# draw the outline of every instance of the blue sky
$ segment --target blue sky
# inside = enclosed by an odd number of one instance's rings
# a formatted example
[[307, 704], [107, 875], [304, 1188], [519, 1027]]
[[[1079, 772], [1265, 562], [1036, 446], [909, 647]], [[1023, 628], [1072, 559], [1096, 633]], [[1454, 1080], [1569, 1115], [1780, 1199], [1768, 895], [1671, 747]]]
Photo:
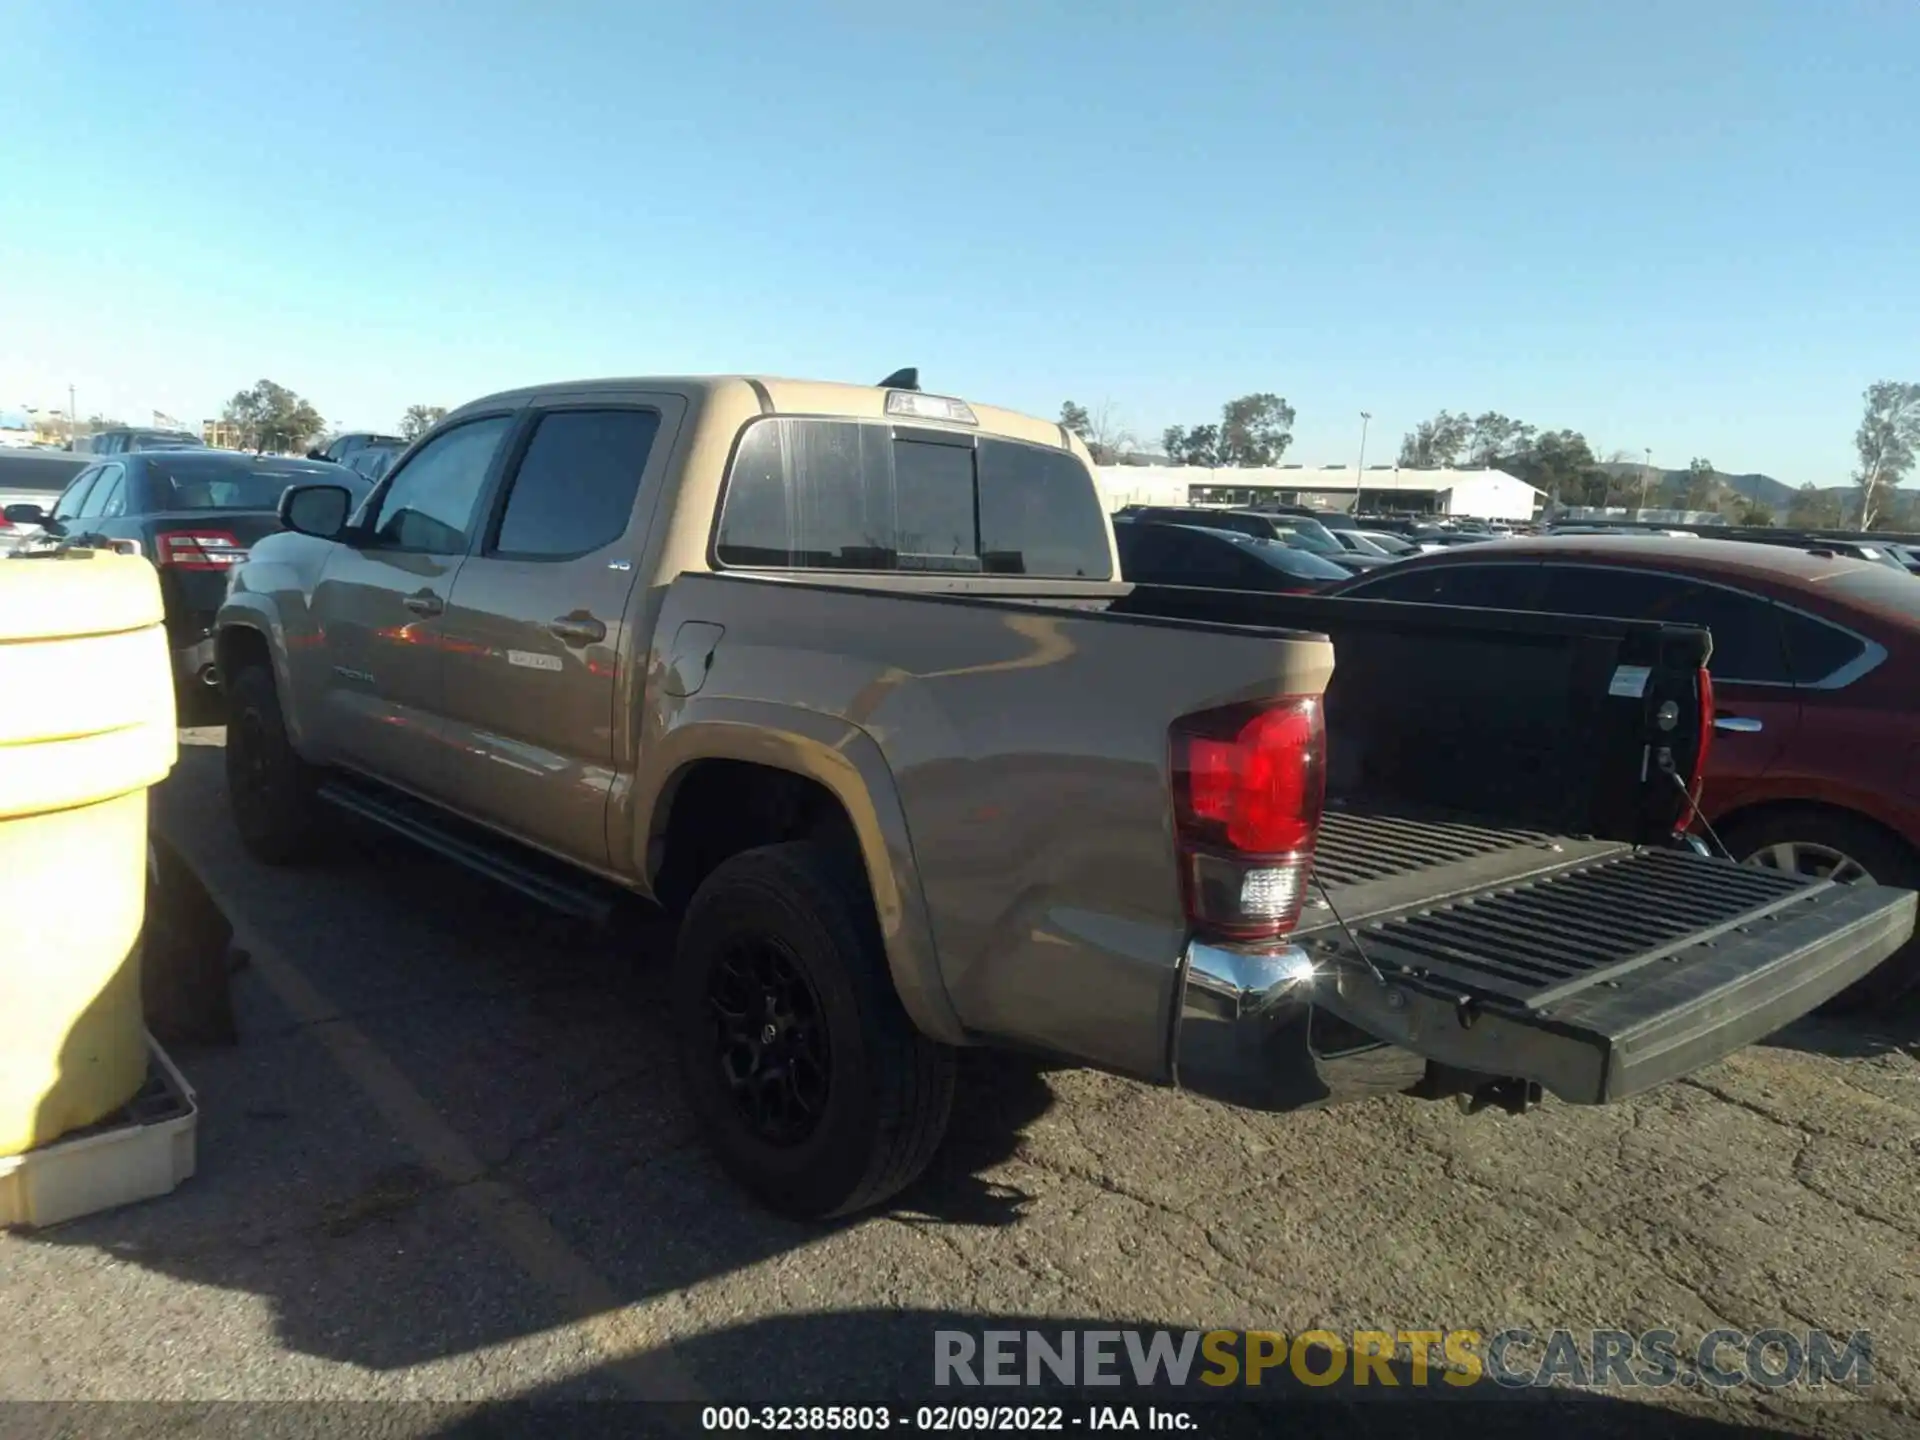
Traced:
[[454, 404], [508, 384], [591, 375], [743, 370], [865, 380], [916, 363], [928, 388], [1052, 414], [1066, 397], [1112, 409], [1145, 438], [1251, 390], [1277, 390], [1299, 411], [1291, 461], [1353, 464], [1362, 409], [1373, 412], [1369, 460], [1390, 459], [1401, 433], [1438, 408], [1495, 409], [1678, 467], [1694, 455], [1794, 482], [1845, 480], [1863, 387], [1876, 378], [1920, 379], [1920, 9], [1906, 0], [1679, 0], [1679, 4], [1360, 0], [1306, 4], [819, 3], [653, 6], [408, 0], [383, 7], [0, 0], [8, 79], [0, 91], [0, 403], [63, 403], [195, 420], [262, 375], [294, 387], [342, 425], [391, 427], [409, 402]]

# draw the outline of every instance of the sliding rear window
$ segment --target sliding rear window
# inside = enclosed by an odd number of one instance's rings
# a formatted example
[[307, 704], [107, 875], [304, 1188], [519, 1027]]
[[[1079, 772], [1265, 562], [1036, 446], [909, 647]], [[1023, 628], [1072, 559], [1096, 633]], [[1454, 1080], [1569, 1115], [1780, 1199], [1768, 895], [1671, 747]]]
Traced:
[[1044, 578], [1112, 578], [1104, 512], [1092, 474], [1071, 452], [1006, 440], [856, 421], [775, 417], [754, 422], [743, 435], [730, 473], [716, 540], [717, 561], [728, 567], [1023, 575]]

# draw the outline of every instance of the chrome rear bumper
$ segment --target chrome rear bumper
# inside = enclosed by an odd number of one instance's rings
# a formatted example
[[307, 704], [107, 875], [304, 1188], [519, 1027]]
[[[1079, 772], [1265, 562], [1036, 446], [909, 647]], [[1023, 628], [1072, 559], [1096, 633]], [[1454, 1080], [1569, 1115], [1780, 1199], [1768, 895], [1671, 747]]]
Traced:
[[1311, 958], [1297, 945], [1235, 949], [1194, 941], [1183, 956], [1174, 1004], [1173, 1083], [1180, 1088], [1228, 1103], [1255, 1108], [1291, 1108], [1279, 1093], [1292, 1067], [1286, 1047], [1299, 1050], [1299, 1035], [1282, 1036], [1302, 1019], [1317, 970]]

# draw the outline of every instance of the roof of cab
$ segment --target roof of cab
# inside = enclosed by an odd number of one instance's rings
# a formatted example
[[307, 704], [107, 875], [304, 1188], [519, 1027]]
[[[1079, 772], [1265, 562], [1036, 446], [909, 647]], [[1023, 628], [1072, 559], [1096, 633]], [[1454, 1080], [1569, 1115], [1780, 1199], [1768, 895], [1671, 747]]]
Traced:
[[[886, 419], [887, 387], [754, 375], [705, 375], [610, 378], [544, 383], [491, 394], [463, 405], [453, 413], [562, 394], [662, 391], [702, 399], [726, 389], [739, 388], [763, 398], [762, 410], [774, 414]], [[1073, 450], [1087, 460], [1083, 445], [1056, 422], [977, 402], [933, 388], [923, 393], [965, 400], [979, 422], [976, 427], [911, 417], [892, 417], [905, 424], [965, 430]]]

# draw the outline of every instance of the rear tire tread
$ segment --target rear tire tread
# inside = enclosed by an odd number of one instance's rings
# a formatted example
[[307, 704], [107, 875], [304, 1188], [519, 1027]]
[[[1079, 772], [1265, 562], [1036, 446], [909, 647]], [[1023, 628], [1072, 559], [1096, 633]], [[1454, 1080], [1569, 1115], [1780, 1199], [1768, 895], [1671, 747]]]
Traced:
[[[692, 950], [713, 915], [739, 907], [748, 891], [759, 891], [820, 929], [857, 1012], [872, 1083], [873, 1127], [860, 1174], [842, 1194], [824, 1204], [796, 1203], [792, 1191], [751, 1173], [748, 1165], [722, 1148], [721, 1157], [735, 1176], [775, 1207], [822, 1220], [871, 1208], [901, 1191], [924, 1172], [945, 1137], [955, 1086], [955, 1052], [923, 1036], [907, 1015], [894, 991], [866, 880], [837, 847], [818, 841], [797, 841], [756, 848], [725, 861], [696, 891], [684, 919], [678, 968], [705, 964]], [[832, 984], [833, 976], [814, 974], [815, 985]], [[831, 1036], [837, 1048], [848, 1037]]]

